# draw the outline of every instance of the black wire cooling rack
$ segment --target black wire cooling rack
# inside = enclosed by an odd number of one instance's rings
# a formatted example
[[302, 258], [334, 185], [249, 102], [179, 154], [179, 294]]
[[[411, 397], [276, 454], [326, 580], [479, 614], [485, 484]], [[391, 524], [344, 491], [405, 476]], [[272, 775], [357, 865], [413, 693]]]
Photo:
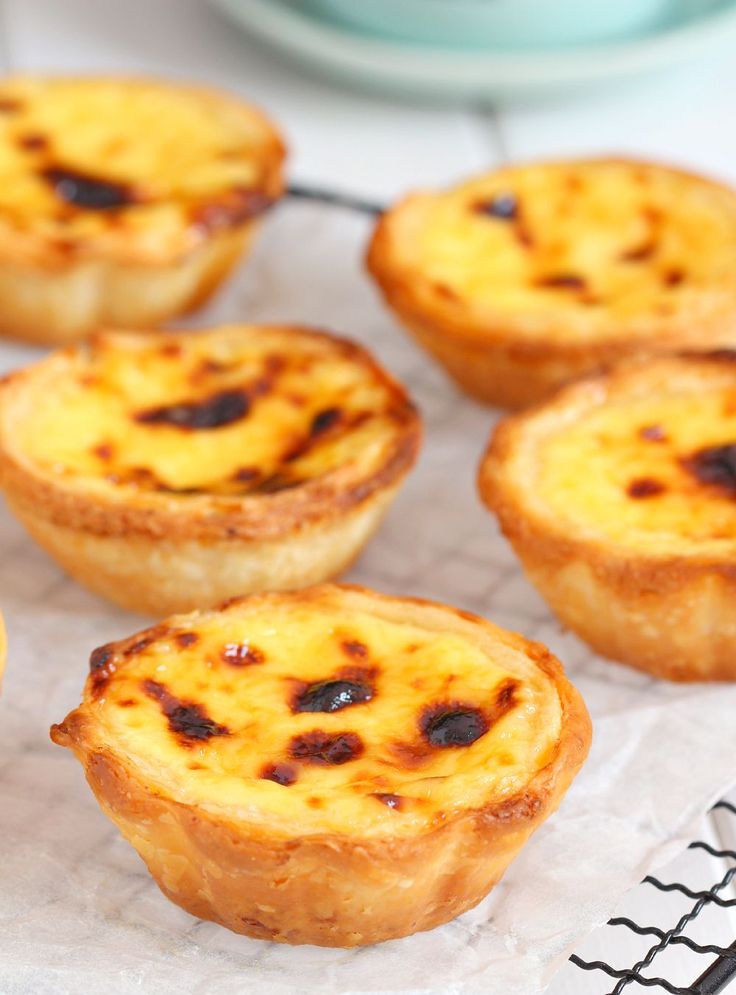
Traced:
[[[736, 898], [727, 898], [722, 895], [736, 877], [736, 850], [719, 850], [700, 839], [689, 844], [689, 849], [702, 851], [723, 862], [724, 874], [706, 890], [695, 890], [678, 881], [663, 881], [651, 874], [646, 877], [639, 888], [651, 887], [664, 894], [677, 894], [693, 902], [687, 912], [672, 912], [672, 925], [668, 928], [651, 925], [642, 925], [627, 917], [621, 916], [610, 919], [603, 930], [625, 929], [644, 938], [651, 937], [653, 941], [643, 956], [631, 967], [616, 967], [602, 959], [587, 960], [573, 953], [570, 960], [573, 965], [599, 979], [608, 978], [614, 986], [606, 991], [606, 995], [620, 995], [629, 988], [632, 993], [638, 988], [653, 989], [673, 995], [720, 995], [736, 978], [736, 940], [727, 947], [714, 943], [701, 943], [689, 936], [688, 931], [706, 909], [716, 907], [724, 909], [736, 908]], [[288, 191], [289, 198], [320, 203], [373, 216], [379, 216], [384, 210], [382, 205], [353, 195], [310, 185], [290, 184]], [[679, 945], [709, 960], [700, 974], [689, 986], [683, 987], [666, 978], [648, 972], [651, 967], [655, 972], [664, 952]], [[714, 810], [722, 810], [734, 818], [734, 830], [736, 835], [736, 806], [724, 800], [714, 805]]]
[[[619, 995], [631, 987], [632, 992], [644, 988], [667, 992], [671, 995], [719, 995], [736, 979], [736, 941], [728, 946], [698, 942], [687, 934], [703, 911], [717, 907], [723, 909], [736, 908], [736, 899], [722, 896], [736, 876], [736, 850], [721, 850], [700, 839], [689, 844], [689, 850], [705, 852], [723, 865], [723, 875], [707, 889], [695, 890], [678, 881], [665, 881], [649, 874], [639, 888], [655, 888], [661, 893], [683, 896], [692, 903], [686, 913], [674, 912], [671, 926], [665, 929], [654, 925], [642, 925], [627, 917], [613, 917], [603, 929], [610, 934], [612, 943], [616, 939], [611, 930], [624, 928], [642, 937], [652, 937], [652, 943], [644, 956], [631, 967], [616, 967], [603, 960], [586, 960], [574, 953], [570, 959], [575, 966], [599, 978], [606, 976], [612, 980], [613, 986], [607, 990], [607, 995]], [[690, 985], [685, 987], [655, 973], [657, 966], [655, 962], [665, 951], [679, 945], [703, 957], [704, 969]], [[733, 818], [736, 831], [736, 806], [727, 801], [719, 801], [713, 811], [721, 811]]]

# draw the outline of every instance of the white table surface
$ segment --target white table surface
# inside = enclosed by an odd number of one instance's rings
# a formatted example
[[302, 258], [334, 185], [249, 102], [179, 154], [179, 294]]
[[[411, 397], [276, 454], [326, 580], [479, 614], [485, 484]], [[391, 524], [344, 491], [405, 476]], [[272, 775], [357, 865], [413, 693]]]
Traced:
[[[736, 181], [736, 128], [733, 123], [736, 88], [736, 59], [709, 61], [621, 93], [600, 94], [555, 104], [508, 108], [477, 106], [435, 108], [398, 102], [335, 89], [290, 67], [246, 38], [202, 0], [0, 0], [0, 67], [7, 71], [140, 71], [204, 80], [247, 95], [274, 115], [289, 137], [293, 180], [344, 191], [385, 202], [416, 186], [449, 183], [467, 174], [512, 159], [592, 153], [627, 153], [662, 159]], [[580, 952], [589, 959], [599, 956], [628, 967], [649, 945], [623, 930], [593, 935]], [[604, 995], [614, 984], [565, 966], [549, 990], [549, 995]], [[662, 917], [662, 899], [656, 892], [639, 889], [625, 900], [624, 913], [670, 926]], [[669, 977], [688, 984], [704, 964], [680, 948], [667, 954]], [[721, 911], [719, 921], [704, 920], [702, 942], [728, 942], [729, 928], [736, 937], [736, 917]], [[718, 846], [734, 846], [733, 822], [705, 819], [701, 837]], [[701, 873], [706, 887], [724, 871], [705, 860], [695, 869], [692, 855], [663, 877]]]

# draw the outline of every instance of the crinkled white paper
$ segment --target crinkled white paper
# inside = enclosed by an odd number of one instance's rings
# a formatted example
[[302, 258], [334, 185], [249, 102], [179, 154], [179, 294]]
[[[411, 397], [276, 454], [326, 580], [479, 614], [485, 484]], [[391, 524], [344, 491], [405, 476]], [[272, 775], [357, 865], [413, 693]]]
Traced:
[[[9, 628], [10, 654], [0, 712], [0, 992], [4, 995], [267, 995], [387, 993], [394, 995], [535, 995], [577, 942], [608, 915], [623, 891], [682, 846], [695, 819], [734, 778], [736, 687], [671, 686], [594, 658], [578, 640], [562, 632], [526, 581], [475, 492], [474, 473], [493, 420], [491, 412], [462, 397], [396, 326], [361, 271], [367, 221], [336, 208], [288, 204], [270, 218], [254, 256], [199, 322], [281, 320], [318, 324], [363, 341], [412, 389], [427, 419], [424, 455], [379, 534], [350, 578], [383, 590], [430, 597], [473, 610], [547, 644], [558, 654], [585, 697], [595, 722], [595, 742], [587, 765], [559, 811], [533, 839], [489, 899], [454, 923], [414, 937], [356, 951], [285, 947], [252, 940], [191, 918], [161, 896], [137, 856], [99, 811], [75, 759], [49, 742], [48, 727], [78, 702], [91, 648], [134, 631], [145, 621], [116, 610], [69, 581], [25, 535], [4, 510], [0, 510], [0, 600]], [[1, 345], [0, 370], [20, 365], [37, 355], [31, 349]]]

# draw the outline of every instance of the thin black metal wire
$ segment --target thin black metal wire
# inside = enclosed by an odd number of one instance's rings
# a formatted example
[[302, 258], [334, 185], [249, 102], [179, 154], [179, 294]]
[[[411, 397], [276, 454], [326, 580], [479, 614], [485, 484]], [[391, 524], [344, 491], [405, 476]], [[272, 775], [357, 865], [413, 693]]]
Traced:
[[383, 213], [384, 207], [370, 200], [352, 195], [327, 189], [294, 183], [289, 186], [287, 192], [288, 196], [295, 199], [311, 201], [356, 211], [368, 215], [377, 216]]
[[[587, 961], [574, 954], [570, 959], [575, 965], [588, 972], [601, 972], [617, 982], [610, 995], [620, 995], [628, 985], [635, 984], [645, 988], [657, 988], [671, 995], [719, 995], [736, 977], [736, 941], [728, 947], [710, 943], [701, 945], [682, 933], [709, 904], [728, 909], [736, 906], [736, 899], [725, 899], [720, 894], [736, 877], [735, 863], [711, 889], [696, 891], [679, 882], [664, 882], [650, 874], [644, 879], [644, 883], [664, 893], [679, 893], [691, 899], [695, 903], [670, 930], [665, 930], [655, 926], [643, 926], [627, 917], [616, 917], [609, 920], [608, 926], [621, 926], [641, 936], [650, 936], [656, 939], [643, 958], [630, 968], [618, 969], [601, 960]], [[698, 954], [717, 957], [689, 987], [679, 987], [665, 978], [644, 976], [641, 972], [652, 964], [657, 955], [667, 948], [679, 944]], [[714, 858], [736, 861], [736, 850], [718, 849], [703, 840], [696, 840], [689, 845], [689, 849], [704, 851]], [[726, 801], [720, 801], [713, 807], [736, 816], [736, 805]]]
[[[736, 961], [736, 950], [713, 944], [700, 944], [685, 936], [674, 936], [669, 939], [669, 945], [683, 945], [697, 953], [704, 954], [715, 954]], [[657, 927], [651, 926], [644, 927], [625, 917], [616, 917], [608, 921], [608, 926], [623, 926], [641, 936], [654, 936], [661, 940], [665, 938], [666, 931]]]

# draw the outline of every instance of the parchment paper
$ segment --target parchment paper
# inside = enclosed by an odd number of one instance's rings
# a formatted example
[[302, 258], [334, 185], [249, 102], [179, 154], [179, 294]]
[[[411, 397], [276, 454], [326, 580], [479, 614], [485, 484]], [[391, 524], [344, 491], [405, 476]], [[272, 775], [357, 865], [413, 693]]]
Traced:
[[[457, 995], [532, 995], [541, 990], [575, 943], [609, 915], [621, 894], [652, 867], [679, 852], [699, 814], [736, 778], [736, 687], [670, 686], [595, 658], [571, 635], [563, 634], [522, 574], [475, 493], [474, 475], [494, 414], [462, 397], [398, 328], [361, 272], [361, 258], [369, 222], [337, 208], [287, 203], [268, 222], [253, 258], [196, 324], [229, 320], [289, 320], [325, 326], [363, 341], [411, 387], [426, 417], [427, 439], [423, 457], [382, 530], [350, 577], [383, 590], [437, 598], [475, 611], [551, 646], [587, 700], [595, 724], [595, 740], [589, 762], [558, 813], [533, 839], [489, 899], [453, 923], [429, 933], [358, 951], [283, 947], [249, 939], [189, 917], [159, 894], [138, 857], [99, 811], [74, 758], [48, 742], [48, 726], [77, 704], [91, 648], [134, 631], [146, 621], [117, 611], [68, 580], [0, 509], [0, 602], [10, 630], [10, 659], [0, 706], [0, 994], [7, 995], [229, 995], [248, 993], [344, 995], [362, 993]], [[0, 346], [0, 370], [19, 366], [39, 353], [6, 344]]]

